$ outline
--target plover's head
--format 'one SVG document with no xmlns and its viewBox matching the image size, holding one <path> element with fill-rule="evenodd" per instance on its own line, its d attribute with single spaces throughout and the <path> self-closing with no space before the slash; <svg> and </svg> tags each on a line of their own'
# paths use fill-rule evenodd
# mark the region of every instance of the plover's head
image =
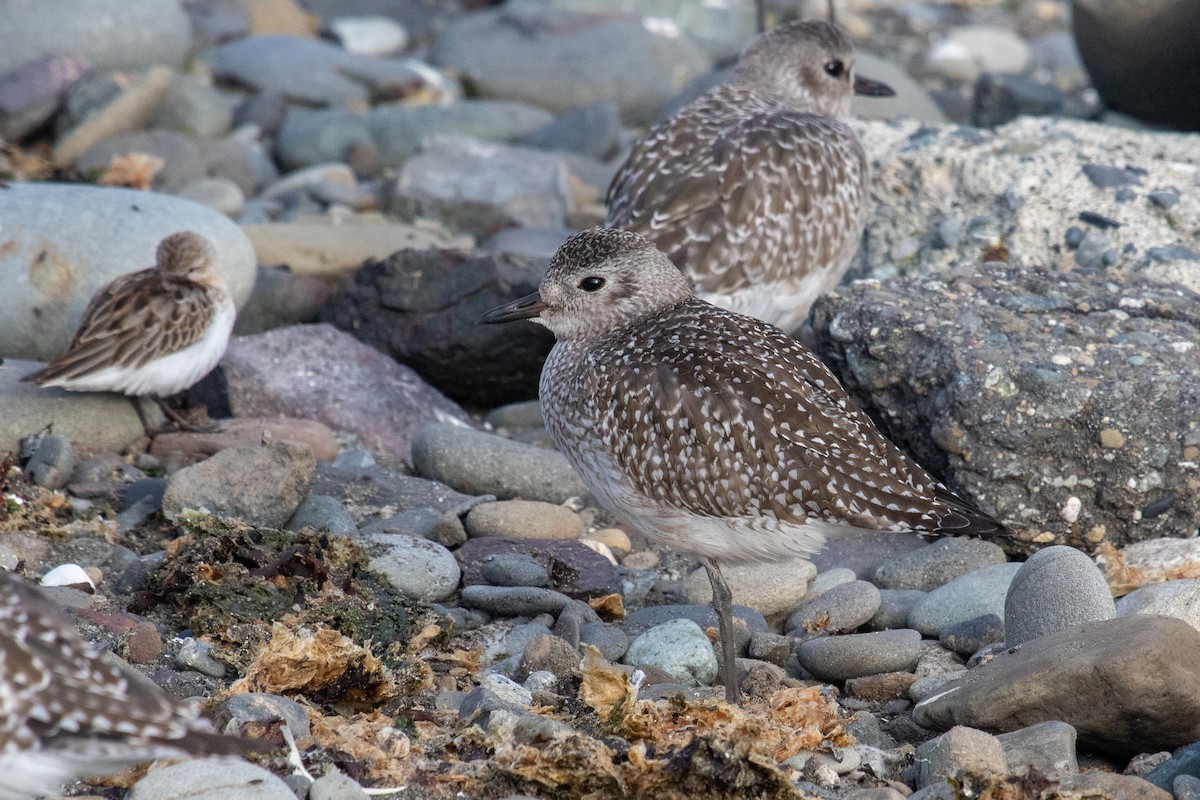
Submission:
<svg viewBox="0 0 1200 800">
<path fill-rule="evenodd" d="M 837 117 L 849 115 L 851 95 L 889 96 L 895 93 L 886 84 L 854 75 L 854 47 L 844 29 L 835 23 L 818 20 L 808 20 L 784 24 L 761 34 L 746 47 L 735 69 L 735 82 L 747 88 L 782 95 L 796 108 L 818 114 Z"/>
<path fill-rule="evenodd" d="M 190 231 L 181 231 L 168 236 L 159 243 L 156 254 L 156 259 L 159 270 L 166 274 L 200 281 L 213 278 L 217 275 L 215 250 L 205 237 Z"/>
<path fill-rule="evenodd" d="M 538 292 L 487 312 L 479 321 L 485 324 L 530 318 L 544 325 L 562 340 L 583 340 L 596 339 L 689 298 L 692 294 L 682 274 L 650 241 L 635 233 L 612 229 L 594 228 L 574 235 L 563 244 L 551 260 L 549 268 L 539 285 Z"/>
</svg>

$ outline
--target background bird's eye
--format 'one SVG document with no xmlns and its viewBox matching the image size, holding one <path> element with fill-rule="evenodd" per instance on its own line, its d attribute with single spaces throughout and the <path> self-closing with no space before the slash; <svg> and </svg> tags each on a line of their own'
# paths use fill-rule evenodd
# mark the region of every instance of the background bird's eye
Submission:
<svg viewBox="0 0 1200 800">
<path fill-rule="evenodd" d="M 579 288 L 583 289 L 584 291 L 591 292 L 597 291 L 605 285 L 605 279 L 594 276 L 590 276 L 582 279 L 579 284 Z"/>
<path fill-rule="evenodd" d="M 835 59 L 825 63 L 824 69 L 827 74 L 835 78 L 839 78 L 845 73 L 845 67 L 843 61 Z"/>
</svg>

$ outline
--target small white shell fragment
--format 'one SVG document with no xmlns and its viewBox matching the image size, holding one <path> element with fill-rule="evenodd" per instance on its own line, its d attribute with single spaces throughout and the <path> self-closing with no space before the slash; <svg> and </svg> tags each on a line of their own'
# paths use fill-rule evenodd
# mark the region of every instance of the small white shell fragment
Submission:
<svg viewBox="0 0 1200 800">
<path fill-rule="evenodd" d="M 65 586 L 75 588 L 88 593 L 95 593 L 95 585 L 92 579 L 82 567 L 73 563 L 68 563 L 57 566 L 45 574 L 40 581 L 41 585 L 48 587 Z"/>
</svg>

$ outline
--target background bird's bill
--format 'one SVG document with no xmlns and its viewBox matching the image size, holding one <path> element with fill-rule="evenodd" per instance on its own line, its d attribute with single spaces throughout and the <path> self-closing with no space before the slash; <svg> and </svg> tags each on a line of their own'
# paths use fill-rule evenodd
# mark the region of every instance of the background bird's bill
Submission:
<svg viewBox="0 0 1200 800">
<path fill-rule="evenodd" d="M 855 94 L 864 96 L 879 97 L 890 97 L 895 96 L 895 92 L 887 83 L 859 75 L 855 75 L 853 89 Z"/>
</svg>

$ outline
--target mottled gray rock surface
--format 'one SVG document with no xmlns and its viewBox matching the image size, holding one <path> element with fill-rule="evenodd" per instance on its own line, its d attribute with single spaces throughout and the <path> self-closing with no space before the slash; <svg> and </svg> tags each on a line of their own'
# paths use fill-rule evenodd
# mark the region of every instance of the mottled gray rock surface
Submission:
<svg viewBox="0 0 1200 800">
<path fill-rule="evenodd" d="M 1077 271 L 1060 273 L 1034 267 L 992 265 L 960 274 L 905 278 L 884 287 L 865 281 L 817 301 L 812 321 L 820 352 L 890 435 L 962 494 L 1009 523 L 1023 547 L 1053 543 L 1092 547 L 1101 540 L 1119 544 L 1163 535 L 1190 536 L 1200 515 L 1200 485 L 1191 466 L 1200 456 L 1200 439 L 1191 410 L 1200 406 L 1200 295 L 1142 278 Z"/>
</svg>

